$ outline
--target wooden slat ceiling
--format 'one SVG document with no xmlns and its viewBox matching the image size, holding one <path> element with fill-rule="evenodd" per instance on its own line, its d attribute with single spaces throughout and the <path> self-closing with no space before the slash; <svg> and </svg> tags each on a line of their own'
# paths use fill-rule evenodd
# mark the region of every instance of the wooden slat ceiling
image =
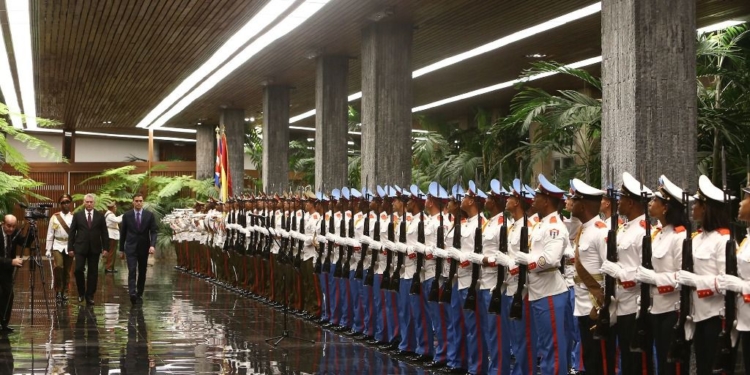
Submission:
<svg viewBox="0 0 750 375">
<path fill-rule="evenodd" d="M 185 78 L 204 62 L 232 35 L 270 0 L 162 0 L 158 1 L 112 0 L 32 0 L 32 19 L 38 115 L 64 122 L 71 129 L 126 131 L 132 128 Z M 589 0 L 552 1 L 546 0 L 499 0 L 495 1 L 453 0 L 410 1 L 404 0 L 332 0 L 322 10 L 297 29 L 258 54 L 210 91 L 168 122 L 167 126 L 192 127 L 198 122 L 217 123 L 220 107 L 244 108 L 249 117 L 262 109 L 262 82 L 269 80 L 293 86 L 291 114 L 295 115 L 314 108 L 315 61 L 306 57 L 313 51 L 350 56 L 349 88 L 351 94 L 360 90 L 360 30 L 371 22 L 367 16 L 390 7 L 396 12 L 389 20 L 414 23 L 413 69 L 417 69 L 450 56 L 593 3 Z M 600 55 L 600 16 L 597 14 L 416 79 L 414 83 L 414 104 L 420 105 L 490 85 L 514 79 L 530 62 L 526 54 L 542 53 L 558 61 L 568 63 Z M 703 26 L 733 17 L 750 15 L 750 1 L 698 0 L 698 25 Z M 426 113 L 461 117 L 473 106 L 504 106 L 513 93 L 511 89 L 433 109 Z M 544 85 L 552 89 L 574 84 L 564 78 L 550 78 Z M 299 124 L 311 124 L 314 120 L 309 119 Z"/>
</svg>

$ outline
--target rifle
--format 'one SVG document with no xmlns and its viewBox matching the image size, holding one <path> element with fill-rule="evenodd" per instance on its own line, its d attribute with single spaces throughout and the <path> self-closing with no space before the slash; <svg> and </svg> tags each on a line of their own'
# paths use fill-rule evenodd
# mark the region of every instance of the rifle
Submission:
<svg viewBox="0 0 750 375">
<path fill-rule="evenodd" d="M 722 329 L 719 335 L 719 339 L 713 369 L 713 374 L 724 373 L 731 373 L 734 369 L 734 364 L 732 361 L 732 347 L 731 332 L 734 326 L 736 318 L 736 293 L 728 290 L 725 292 L 724 305 L 724 312 L 722 318 Z M 725 275 L 737 276 L 738 272 L 734 226 L 730 224 L 730 237 L 725 246 Z M 724 201 L 728 210 L 731 210 L 730 200 L 731 196 L 727 186 L 726 163 L 724 149 L 722 146 L 722 179 L 724 195 Z"/>
<path fill-rule="evenodd" d="M 295 263 L 294 265 L 297 270 L 300 270 L 302 261 L 301 256 L 304 244 L 304 241 L 300 239 L 297 244 L 298 251 L 296 256 Z M 305 213 L 303 209 L 302 211 L 302 215 L 300 221 L 299 227 L 299 231 L 303 236 L 305 233 L 305 225 L 304 227 Z"/>
<path fill-rule="evenodd" d="M 339 278 L 343 277 L 343 273 L 344 253 L 343 246 L 339 245 L 339 256 L 337 260 L 336 265 L 334 272 L 334 277 Z M 340 212 L 342 216 L 340 222 L 340 231 L 339 236 L 343 238 L 346 236 L 345 217 L 344 212 Z"/>
<path fill-rule="evenodd" d="M 678 320 L 672 329 L 672 341 L 668 349 L 667 358 L 667 362 L 672 363 L 682 363 L 684 358 L 688 358 L 690 348 L 685 336 L 685 332 L 684 328 L 691 308 L 691 300 L 692 288 L 682 284 L 680 292 L 680 306 Z M 692 227 L 689 218 L 686 222 L 686 237 L 683 242 L 682 253 L 682 270 L 693 272 L 693 261 L 692 240 L 691 236 L 692 232 Z M 690 217 L 689 193 L 683 192 L 682 197 L 685 210 L 684 214 L 686 219 Z"/>
<path fill-rule="evenodd" d="M 605 275 L 605 283 L 604 300 L 598 311 L 597 320 L 593 334 L 594 339 L 606 339 L 610 334 L 610 309 L 611 301 L 615 295 L 616 279 L 609 275 Z M 617 247 L 617 242 L 616 238 L 618 227 L 617 201 L 613 185 L 608 186 L 608 196 L 610 200 L 612 209 L 610 218 L 611 222 L 607 240 L 607 250 L 606 257 L 609 262 L 618 262 Z M 611 168 L 609 181 L 613 182 L 613 172 Z"/>
<path fill-rule="evenodd" d="M 428 295 L 428 302 L 439 302 L 440 290 L 440 285 L 439 281 L 443 271 L 443 258 L 439 257 L 436 257 L 436 269 L 435 278 L 432 285 Z M 442 207 L 439 207 L 440 212 L 439 215 L 439 225 L 437 232 L 436 247 L 440 249 L 445 249 L 444 217 L 442 211 Z"/>
<path fill-rule="evenodd" d="M 371 256 L 371 260 L 368 273 L 364 280 L 364 285 L 369 286 L 373 286 L 374 282 L 374 277 L 376 265 L 376 262 L 379 256 L 379 251 L 373 250 Z M 373 231 L 373 235 L 372 237 L 373 241 L 380 241 L 380 222 L 379 218 L 376 218 Z M 369 230 L 369 227 L 366 227 L 366 230 Z"/>
<path fill-rule="evenodd" d="M 364 261 L 365 257 L 368 247 L 366 244 L 362 244 L 360 251 L 361 251 L 360 258 L 357 265 L 355 272 L 355 279 L 363 280 L 364 276 Z M 364 216 L 363 232 L 363 236 L 369 236 L 369 212 L 366 212 L 366 210 L 361 210 Z"/>
<path fill-rule="evenodd" d="M 400 252 L 397 255 L 397 265 L 393 274 L 390 281 L 390 289 L 397 292 L 400 290 L 400 273 L 403 266 L 404 260 L 404 254 Z M 406 244 L 406 214 L 405 210 L 400 223 L 399 236 L 399 243 Z"/>
<path fill-rule="evenodd" d="M 519 320 L 523 318 L 523 291 L 526 285 L 528 270 L 528 265 L 518 265 L 519 270 L 518 279 L 518 285 L 511 304 L 509 314 L 509 318 L 515 320 Z M 520 252 L 528 254 L 529 250 L 528 219 L 527 212 L 524 208 L 523 225 L 521 229 L 520 240 Z M 525 200 L 526 193 L 523 182 L 521 179 L 519 185 L 519 193 L 521 196 L 521 201 Z M 522 177 L 523 170 L 520 166 L 521 175 Z"/>
<path fill-rule="evenodd" d="M 328 241 L 327 244 L 328 251 L 327 252 L 325 261 L 323 267 L 324 273 L 330 273 L 331 263 L 331 255 L 334 250 L 334 241 Z M 335 231 L 333 209 L 329 218 L 328 228 L 328 232 L 325 233 L 332 233 Z M 325 221 L 325 219 L 322 220 Z"/>
<path fill-rule="evenodd" d="M 294 243 L 290 235 L 289 242 L 289 253 L 288 251 L 289 257 L 289 262 L 294 266 L 296 266 L 295 261 L 296 263 L 296 261 L 293 250 L 294 248 Z M 290 214 L 291 222 L 291 232 L 295 232 L 297 231 L 297 227 L 296 210 L 291 210 Z"/>
<path fill-rule="evenodd" d="M 652 344 L 649 334 L 650 329 L 649 312 L 651 306 L 650 285 L 645 283 L 641 283 L 638 309 L 639 309 L 636 321 L 636 336 L 631 342 L 630 350 L 633 352 L 644 352 L 651 348 Z M 646 232 L 642 241 L 642 266 L 647 269 L 653 270 L 652 261 L 652 249 L 651 224 L 648 209 L 648 195 L 641 186 L 641 197 L 644 207 L 646 226 Z"/>
<path fill-rule="evenodd" d="M 477 287 L 481 266 L 478 264 L 472 264 L 472 279 L 463 308 L 465 310 L 475 311 L 478 294 Z M 478 224 L 476 229 L 475 227 L 474 250 L 474 254 L 482 254 L 483 250 L 482 235 L 482 218 L 480 214 L 478 214 Z"/>
<path fill-rule="evenodd" d="M 421 295 L 421 274 L 424 255 L 421 253 L 417 253 L 416 270 L 413 276 L 411 285 L 410 290 L 410 295 Z M 424 224 L 424 213 L 422 210 L 420 213 L 420 221 L 418 225 L 417 241 L 424 246 L 425 241 Z"/>
<path fill-rule="evenodd" d="M 492 293 L 488 308 L 488 313 L 499 315 L 501 314 L 502 300 L 502 287 L 505 277 L 505 268 L 502 266 L 498 266 L 498 272 L 496 285 Z M 500 229 L 499 244 L 499 251 L 507 255 L 508 249 L 508 238 L 507 221 L 503 215 L 503 223 Z"/>
<path fill-rule="evenodd" d="M 344 278 L 348 278 L 351 270 L 351 259 L 353 255 L 353 246 L 347 245 L 347 259 L 343 266 L 342 275 Z M 347 233 L 348 238 L 354 239 L 354 215 L 352 211 L 352 215 L 349 219 L 349 225 Z"/>
<path fill-rule="evenodd" d="M 450 262 L 449 276 L 442 285 L 440 297 L 440 303 L 450 303 L 452 295 L 452 286 L 457 270 L 457 260 L 453 259 Z M 459 207 L 455 216 L 453 229 L 454 233 L 452 246 L 457 249 L 461 249 L 461 209 Z M 460 197 L 456 197 L 460 201 Z"/>
<path fill-rule="evenodd" d="M 386 266 L 382 276 L 381 285 L 381 289 L 389 289 L 390 284 L 391 272 L 392 255 L 392 251 L 383 247 L 386 251 Z M 392 242 L 395 241 L 395 235 L 394 222 L 393 218 L 394 214 L 392 211 L 390 214 L 390 220 L 387 227 L 387 239 Z"/>
</svg>

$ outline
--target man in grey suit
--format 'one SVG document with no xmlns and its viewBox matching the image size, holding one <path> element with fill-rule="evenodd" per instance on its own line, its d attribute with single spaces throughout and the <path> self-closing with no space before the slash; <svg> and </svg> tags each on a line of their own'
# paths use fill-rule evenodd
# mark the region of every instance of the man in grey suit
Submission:
<svg viewBox="0 0 750 375">
<path fill-rule="evenodd" d="M 120 251 L 125 254 L 128 267 L 128 286 L 131 302 L 134 304 L 141 301 L 144 289 L 148 258 L 150 254 L 154 254 L 157 237 L 157 227 L 154 215 L 150 212 L 143 209 L 144 198 L 142 194 L 136 194 L 133 198 L 133 209 L 127 212 L 123 215 L 120 229 Z M 136 271 L 137 273 L 137 283 L 136 280 Z"/>
<path fill-rule="evenodd" d="M 95 202 L 94 194 L 86 194 L 84 198 L 84 209 L 74 214 L 70 227 L 68 242 L 68 252 L 75 258 L 75 273 L 76 283 L 79 295 L 78 301 L 82 304 L 84 297 L 89 306 L 94 306 L 94 295 L 97 286 L 99 257 L 103 253 L 106 257 L 109 240 L 104 214 L 94 210 Z M 86 277 L 83 275 L 86 268 L 88 268 Z"/>
</svg>

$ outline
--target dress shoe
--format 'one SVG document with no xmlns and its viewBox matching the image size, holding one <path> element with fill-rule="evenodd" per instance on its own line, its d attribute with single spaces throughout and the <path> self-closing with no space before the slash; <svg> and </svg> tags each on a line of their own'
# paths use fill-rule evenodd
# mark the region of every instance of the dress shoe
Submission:
<svg viewBox="0 0 750 375">
<path fill-rule="evenodd" d="M 447 364 L 446 362 L 438 361 L 434 361 L 427 363 L 424 367 L 433 369 L 437 369 L 442 368 L 447 366 Z"/>
<path fill-rule="evenodd" d="M 442 371 L 444 372 L 442 373 L 453 374 L 467 374 L 467 370 L 466 369 L 458 368 L 454 368 L 448 367 Z"/>
<path fill-rule="evenodd" d="M 118 273 L 118 270 L 116 269 L 111 269 L 110 272 L 113 273 Z"/>
<path fill-rule="evenodd" d="M 353 330 L 349 330 L 351 331 L 344 332 L 344 335 L 349 336 L 353 336 L 359 334 L 359 333 Z"/>
<path fill-rule="evenodd" d="M 93 298 L 86 298 L 86 302 L 88 306 L 94 306 L 95 303 Z"/>
<path fill-rule="evenodd" d="M 84 299 L 84 297 L 80 297 L 79 295 L 78 299 L 78 303 L 81 304 L 83 303 Z"/>
<path fill-rule="evenodd" d="M 396 350 L 391 351 L 389 354 L 394 357 L 403 358 L 410 357 L 414 355 L 415 354 L 407 351 L 401 350 L 396 349 Z"/>
<path fill-rule="evenodd" d="M 413 362 L 422 363 L 430 362 L 432 358 L 430 356 L 424 355 L 417 355 L 415 356 L 409 357 L 408 360 Z"/>
<path fill-rule="evenodd" d="M 63 291 L 62 295 L 62 299 L 63 301 L 67 301 L 69 298 Z"/>
</svg>

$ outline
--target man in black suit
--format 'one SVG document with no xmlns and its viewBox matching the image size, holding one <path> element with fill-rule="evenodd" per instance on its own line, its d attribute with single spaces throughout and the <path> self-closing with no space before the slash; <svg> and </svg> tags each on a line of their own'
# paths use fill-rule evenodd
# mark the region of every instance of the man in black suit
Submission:
<svg viewBox="0 0 750 375">
<path fill-rule="evenodd" d="M 0 333 L 9 333 L 13 331 L 8 325 L 12 310 L 13 298 L 13 267 L 22 267 L 23 261 L 20 257 L 16 257 L 16 247 L 24 243 L 25 239 L 17 228 L 17 218 L 13 215 L 5 215 L 2 225 L 2 242 L 0 252 L 0 325 L 1 323 Z"/>
<path fill-rule="evenodd" d="M 120 229 L 120 251 L 125 254 L 128 267 L 128 286 L 131 302 L 134 304 L 142 300 L 143 291 L 144 289 L 148 258 L 150 254 L 154 254 L 157 237 L 157 227 L 154 215 L 150 212 L 143 209 L 143 195 L 137 193 L 133 198 L 133 209 L 127 212 L 123 215 Z M 136 270 L 137 272 L 137 283 L 136 280 Z"/>
<path fill-rule="evenodd" d="M 87 194 L 84 198 L 84 209 L 74 214 L 69 233 L 68 246 L 68 252 L 75 256 L 75 273 L 76 283 L 79 295 L 78 302 L 82 303 L 84 298 L 89 306 L 94 306 L 94 294 L 97 288 L 99 259 L 102 252 L 106 257 L 109 240 L 105 218 L 103 214 L 94 210 L 95 198 L 93 194 Z M 87 275 L 84 277 L 84 270 L 87 266 Z"/>
</svg>

